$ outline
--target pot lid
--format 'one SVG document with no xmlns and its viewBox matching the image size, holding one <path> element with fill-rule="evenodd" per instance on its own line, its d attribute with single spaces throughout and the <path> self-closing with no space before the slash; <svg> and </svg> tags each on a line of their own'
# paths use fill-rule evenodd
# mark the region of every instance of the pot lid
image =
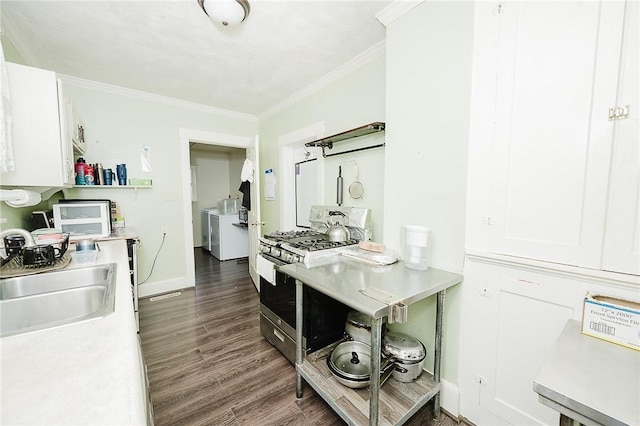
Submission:
<svg viewBox="0 0 640 426">
<path fill-rule="evenodd" d="M 358 380 L 369 379 L 370 369 L 370 347 L 362 342 L 354 341 L 348 341 L 341 343 L 335 347 L 330 355 L 329 360 L 331 369 L 335 368 L 335 372 L 341 376 L 350 379 Z"/>
<path fill-rule="evenodd" d="M 426 348 L 418 339 L 407 334 L 396 332 L 386 332 L 382 339 L 382 352 L 387 357 L 392 357 L 401 362 L 410 363 L 416 363 L 422 361 L 426 356 Z"/>
</svg>

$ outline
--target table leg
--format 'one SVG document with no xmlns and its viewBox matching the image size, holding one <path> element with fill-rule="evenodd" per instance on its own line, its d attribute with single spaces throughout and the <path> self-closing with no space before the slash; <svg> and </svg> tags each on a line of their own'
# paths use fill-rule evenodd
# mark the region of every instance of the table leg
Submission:
<svg viewBox="0 0 640 426">
<path fill-rule="evenodd" d="M 302 377 L 299 371 L 298 366 L 302 365 L 303 361 L 303 350 L 302 346 L 303 336 L 302 330 L 303 326 L 303 282 L 295 279 L 296 287 L 296 394 L 297 398 L 302 398 L 303 394 L 302 385 Z"/>
<path fill-rule="evenodd" d="M 370 387 L 370 397 L 369 424 L 372 426 L 376 426 L 378 423 L 378 415 L 380 383 L 380 366 L 381 342 L 382 318 L 372 319 L 371 326 L 371 364 Z"/>
<path fill-rule="evenodd" d="M 442 329 L 445 295 L 445 289 L 437 293 L 436 316 L 435 344 L 434 353 L 434 374 L 433 378 L 436 383 L 440 383 L 441 379 L 440 375 L 441 365 L 442 339 Z M 434 396 L 433 414 L 436 419 L 440 416 L 440 392 Z"/>
</svg>

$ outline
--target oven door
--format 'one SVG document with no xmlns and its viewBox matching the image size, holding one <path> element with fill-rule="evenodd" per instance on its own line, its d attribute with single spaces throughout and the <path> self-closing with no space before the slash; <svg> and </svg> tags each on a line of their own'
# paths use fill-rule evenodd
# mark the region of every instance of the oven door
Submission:
<svg viewBox="0 0 640 426">
<path fill-rule="evenodd" d="M 350 309 L 345 305 L 303 284 L 303 335 L 306 339 L 304 347 L 308 350 L 317 350 L 330 343 L 337 341 L 343 336 L 346 317 Z M 295 341 L 296 289 L 295 279 L 275 269 L 274 285 L 261 278 L 260 303 L 274 314 L 280 320 L 285 323 L 280 325 L 285 332 Z M 275 264 L 286 264 L 276 259 L 271 259 Z"/>
<path fill-rule="evenodd" d="M 278 259 L 262 253 L 259 257 L 258 268 L 261 279 L 260 303 L 266 307 L 280 319 L 289 325 L 295 331 L 295 279 L 277 271 L 277 266 L 287 265 L 286 263 Z M 295 335 L 290 337 L 295 339 Z"/>
</svg>

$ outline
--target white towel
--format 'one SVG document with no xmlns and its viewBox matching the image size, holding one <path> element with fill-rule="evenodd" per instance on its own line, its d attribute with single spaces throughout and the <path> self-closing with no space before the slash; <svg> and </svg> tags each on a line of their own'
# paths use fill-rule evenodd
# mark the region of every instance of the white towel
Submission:
<svg viewBox="0 0 640 426">
<path fill-rule="evenodd" d="M 251 183 L 253 183 L 253 164 L 251 160 L 247 159 L 245 159 L 242 169 L 241 174 L 241 181 L 247 181 Z"/>
<path fill-rule="evenodd" d="M 14 154 L 12 140 L 12 126 L 11 103 L 6 66 L 2 45 L 0 43 L 0 92 L 1 96 L 0 109 L 0 172 L 10 172 L 15 170 Z"/>
</svg>

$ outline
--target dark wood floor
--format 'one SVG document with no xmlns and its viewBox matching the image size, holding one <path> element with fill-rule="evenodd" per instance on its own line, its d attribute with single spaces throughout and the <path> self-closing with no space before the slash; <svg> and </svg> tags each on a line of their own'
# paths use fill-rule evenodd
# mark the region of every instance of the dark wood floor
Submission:
<svg viewBox="0 0 640 426">
<path fill-rule="evenodd" d="M 149 378 L 156 425 L 344 425 L 342 421 L 309 386 L 305 386 L 303 399 L 298 400 L 295 395 L 295 367 L 262 337 L 259 330 L 259 296 L 248 274 L 248 264 L 235 261 L 219 262 L 201 249 L 195 248 L 196 288 L 181 291 L 179 296 L 157 300 L 145 299 L 140 301 L 140 333 Z M 410 420 L 409 425 L 456 425 L 453 420 L 443 415 L 436 421 L 432 420 L 427 408 Z"/>
</svg>

